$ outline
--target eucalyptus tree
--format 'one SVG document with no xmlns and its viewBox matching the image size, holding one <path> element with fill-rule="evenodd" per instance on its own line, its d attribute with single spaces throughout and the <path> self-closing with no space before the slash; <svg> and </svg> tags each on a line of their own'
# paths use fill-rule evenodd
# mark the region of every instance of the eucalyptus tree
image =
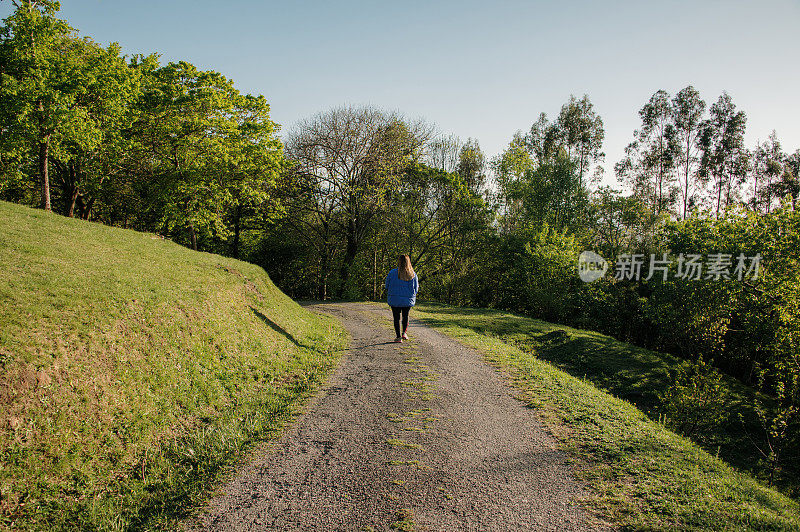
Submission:
<svg viewBox="0 0 800 532">
<path fill-rule="evenodd" d="M 596 113 L 587 95 L 579 100 L 573 96 L 562 106 L 559 116 L 551 122 L 545 113 L 541 113 L 525 136 L 516 135 L 504 152 L 491 163 L 500 192 L 504 213 L 501 221 L 505 230 L 524 224 L 539 226 L 546 223 L 561 229 L 565 227 L 575 227 L 586 222 L 588 191 L 585 176 L 592 164 L 602 159 L 603 155 L 601 151 L 604 133 L 602 120 Z"/>
<path fill-rule="evenodd" d="M 653 216 L 657 217 L 670 212 L 674 201 L 673 189 L 676 178 L 677 163 L 680 149 L 674 120 L 673 107 L 667 91 L 659 90 L 651 96 L 650 100 L 640 110 L 641 127 L 634 132 L 634 140 L 625 148 L 625 158 L 614 166 L 618 177 L 629 185 L 635 195 L 651 206 Z"/>
<path fill-rule="evenodd" d="M 757 211 L 770 212 L 775 196 L 779 196 L 775 187 L 780 181 L 785 169 L 786 156 L 783 152 L 775 131 L 773 130 L 767 140 L 758 144 L 753 152 L 752 169 L 752 195 L 751 202 L 753 209 Z"/>
<path fill-rule="evenodd" d="M 679 193 L 681 200 L 681 217 L 685 219 L 689 215 L 689 210 L 698 200 L 696 196 L 703 186 L 702 180 L 698 178 L 697 174 L 700 161 L 700 148 L 699 143 L 703 118 L 706 106 L 705 101 L 701 99 L 699 92 L 693 86 L 688 86 L 677 93 L 671 101 L 677 147 L 677 158 L 679 189 Z"/>
<path fill-rule="evenodd" d="M 722 209 L 732 204 L 736 198 L 739 188 L 746 178 L 750 162 L 750 155 L 744 145 L 744 136 L 746 128 L 746 114 L 742 111 L 738 111 L 730 96 L 725 91 L 711 107 L 709 118 L 703 122 L 700 143 L 702 153 L 700 167 L 700 174 L 711 181 L 715 214 L 718 218 Z"/>
<path fill-rule="evenodd" d="M 561 143 L 566 150 L 569 157 L 574 159 L 579 180 L 579 186 L 585 186 L 584 177 L 588 172 L 591 165 L 603 159 L 602 147 L 604 136 L 604 128 L 602 118 L 596 113 L 588 95 L 584 95 L 580 100 L 571 95 L 568 102 L 563 105 L 555 124 Z"/>
<path fill-rule="evenodd" d="M 773 159 L 768 161 L 768 165 L 770 176 L 773 180 L 764 189 L 764 195 L 772 200 L 776 198 L 789 200 L 794 211 L 797 207 L 797 201 L 800 196 L 800 150 L 796 150 L 793 154 L 789 155 L 781 154 L 779 159 Z"/>
</svg>

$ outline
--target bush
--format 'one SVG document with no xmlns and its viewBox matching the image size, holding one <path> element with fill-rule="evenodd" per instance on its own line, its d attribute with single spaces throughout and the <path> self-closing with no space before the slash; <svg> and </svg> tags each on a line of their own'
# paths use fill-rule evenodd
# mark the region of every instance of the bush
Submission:
<svg viewBox="0 0 800 532">
<path fill-rule="evenodd" d="M 724 408 L 726 401 L 726 393 L 722 381 L 722 375 L 709 363 L 699 357 L 694 361 L 684 363 L 671 372 L 672 385 L 664 392 L 659 394 L 662 412 L 666 417 L 666 424 L 676 431 L 686 436 L 709 443 L 707 434 L 714 434 L 727 417 Z"/>
</svg>

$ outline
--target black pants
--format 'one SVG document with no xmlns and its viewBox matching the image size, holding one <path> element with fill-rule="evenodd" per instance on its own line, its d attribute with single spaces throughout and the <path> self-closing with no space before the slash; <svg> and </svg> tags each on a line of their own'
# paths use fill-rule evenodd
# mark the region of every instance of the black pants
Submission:
<svg viewBox="0 0 800 532">
<path fill-rule="evenodd" d="M 399 307 L 391 306 L 394 322 L 394 326 L 396 333 L 397 337 L 401 337 L 400 319 L 402 313 L 402 332 L 406 332 L 408 325 L 408 319 L 410 307 Z"/>
</svg>

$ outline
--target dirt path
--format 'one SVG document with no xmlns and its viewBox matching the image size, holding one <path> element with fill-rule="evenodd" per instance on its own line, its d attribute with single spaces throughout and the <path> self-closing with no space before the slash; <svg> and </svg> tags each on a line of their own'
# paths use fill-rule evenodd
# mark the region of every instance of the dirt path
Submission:
<svg viewBox="0 0 800 532">
<path fill-rule="evenodd" d="M 195 526 L 201 530 L 389 530 L 402 508 L 411 510 L 416 530 L 587 530 L 590 526 L 587 517 L 573 501 L 584 495 L 565 460 L 532 412 L 513 397 L 513 391 L 504 385 L 496 372 L 481 361 L 479 354 L 412 320 L 409 343 L 392 344 L 391 316 L 386 307 L 357 304 L 325 304 L 312 308 L 338 317 L 353 337 L 352 349 L 308 410 L 266 454 L 244 468 L 211 503 L 209 512 Z"/>
</svg>

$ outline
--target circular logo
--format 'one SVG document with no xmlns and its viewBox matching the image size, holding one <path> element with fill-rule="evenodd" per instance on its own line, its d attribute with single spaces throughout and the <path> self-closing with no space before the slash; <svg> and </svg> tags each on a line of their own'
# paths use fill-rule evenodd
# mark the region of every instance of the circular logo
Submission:
<svg viewBox="0 0 800 532">
<path fill-rule="evenodd" d="M 597 280 L 604 276 L 608 269 L 608 263 L 602 256 L 592 251 L 585 251 L 580 254 L 578 262 L 578 274 L 582 281 L 589 283 Z"/>
</svg>

